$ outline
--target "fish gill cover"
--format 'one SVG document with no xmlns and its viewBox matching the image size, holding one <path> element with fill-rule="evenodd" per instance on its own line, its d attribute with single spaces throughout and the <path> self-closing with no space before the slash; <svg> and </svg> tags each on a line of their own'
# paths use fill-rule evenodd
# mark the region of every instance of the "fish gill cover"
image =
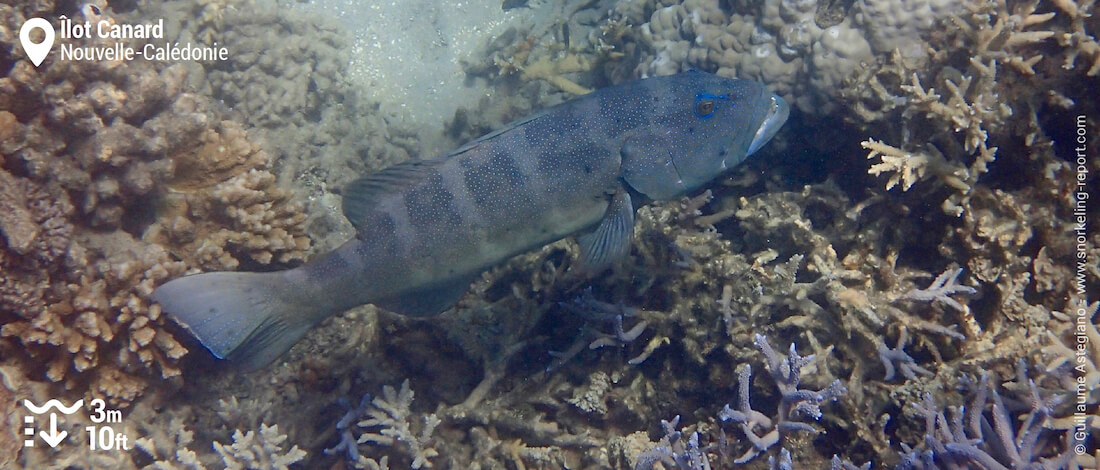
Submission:
<svg viewBox="0 0 1100 470">
<path fill-rule="evenodd" d="M 895 1 L 747 0 L 508 2 L 508 10 L 467 2 L 317 2 L 307 5 L 261 0 L 69 2 L 0 0 L 0 373 L 0 468 L 858 468 L 868 461 L 873 468 L 1094 468 L 1100 356 L 1096 286 L 1100 275 L 1095 193 L 1100 46 L 1094 0 Z M 338 211 L 340 189 L 356 177 L 410 159 L 438 154 L 545 107 L 611 84 L 693 69 L 764 82 L 796 108 L 786 128 L 750 162 L 700 193 L 639 209 L 630 256 L 597 279 L 576 272 L 577 244 L 564 240 L 512 259 L 479 277 L 456 307 L 432 319 L 409 319 L 367 305 L 326 321 L 276 365 L 246 376 L 220 365 L 148 299 L 154 287 L 190 271 L 286 269 L 329 250 L 353 233 Z M 62 60 L 58 46 L 113 46 L 117 39 L 56 38 L 55 49 L 36 67 L 19 41 L 26 19 L 43 17 L 56 26 L 62 17 L 131 24 L 165 20 L 166 41 L 228 49 L 226 61 Z M 71 435 L 55 447 L 24 444 L 25 400 L 40 404 L 52 398 L 122 410 L 112 432 L 130 437 L 126 449 L 90 449 L 87 440 L 94 413 L 57 416 L 56 431 Z M 413 61 L 429 64 L 406 89 L 369 86 Z M 386 48 L 400 36 L 406 47 Z"/>
</svg>

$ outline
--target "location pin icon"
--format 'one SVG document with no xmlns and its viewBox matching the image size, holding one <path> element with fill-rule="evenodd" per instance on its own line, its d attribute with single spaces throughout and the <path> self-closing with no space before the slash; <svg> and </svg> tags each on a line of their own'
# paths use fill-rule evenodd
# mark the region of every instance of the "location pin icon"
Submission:
<svg viewBox="0 0 1100 470">
<path fill-rule="evenodd" d="M 36 17 L 26 21 L 21 28 L 20 33 L 20 41 L 25 52 L 35 66 L 39 66 L 51 50 L 55 37 L 55 33 L 51 24 L 45 19 Z M 32 30 L 37 29 L 43 30 L 44 36 L 44 40 L 37 44 L 31 41 L 30 35 Z"/>
</svg>

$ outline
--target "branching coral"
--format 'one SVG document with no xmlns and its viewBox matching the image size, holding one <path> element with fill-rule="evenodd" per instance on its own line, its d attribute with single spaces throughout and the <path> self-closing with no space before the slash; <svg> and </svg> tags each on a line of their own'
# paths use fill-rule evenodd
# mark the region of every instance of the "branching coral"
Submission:
<svg viewBox="0 0 1100 470">
<path fill-rule="evenodd" d="M 957 216 L 961 215 L 980 176 L 988 172 L 998 150 L 992 143 L 991 135 L 998 135 L 1010 122 L 1014 113 L 1036 106 L 1033 95 L 1020 95 L 1021 107 L 1005 99 L 1013 85 L 1025 80 L 1041 80 L 1034 67 L 1044 58 L 1038 46 L 1056 34 L 1051 30 L 1036 30 L 1037 27 L 1049 27 L 1054 13 L 1036 13 L 1037 2 L 1023 2 L 1011 11 L 1007 1 L 965 4 L 965 11 L 948 17 L 954 41 L 969 44 L 972 55 L 964 65 L 947 65 L 949 57 L 939 53 L 931 58 L 936 67 L 924 67 L 923 79 L 916 66 L 904 65 L 899 58 L 880 66 L 880 70 L 901 69 L 895 93 L 880 86 L 879 95 L 885 108 L 893 108 L 892 101 L 905 100 L 902 117 L 908 121 L 921 117 L 927 124 L 902 132 L 903 144 L 897 147 L 873 140 L 863 141 L 863 147 L 871 150 L 868 159 L 881 157 L 881 163 L 872 164 L 867 173 L 874 175 L 895 171 L 886 184 L 888 190 L 901 182 L 904 191 L 926 176 L 926 169 L 955 191 L 942 203 L 946 213 Z M 1008 65 L 1017 75 L 1008 76 L 998 68 L 998 64 Z M 936 87 L 926 85 L 934 78 Z M 917 148 L 914 142 L 921 142 L 922 148 Z M 965 73 L 954 67 L 965 67 Z"/>
<path fill-rule="evenodd" d="M 371 429 L 361 433 L 357 440 L 357 445 L 366 443 L 386 446 L 406 454 L 411 460 L 410 467 L 414 469 L 433 467 L 430 459 L 437 457 L 438 453 L 432 446 L 432 435 L 436 428 L 442 421 L 433 413 L 424 416 L 418 431 L 414 431 L 414 425 L 409 421 L 413 414 L 410 408 L 414 395 L 409 386 L 409 382 L 405 379 L 399 391 L 390 386 L 384 386 L 382 395 L 370 401 L 371 406 L 359 412 L 365 419 L 358 422 L 359 427 Z M 345 450 L 350 457 L 353 451 L 349 446 Z"/>
<path fill-rule="evenodd" d="M 491 61 L 497 75 L 505 76 L 517 73 L 525 81 L 545 81 L 567 94 L 582 95 L 591 92 L 591 88 L 577 83 L 573 77 L 580 76 L 596 68 L 597 62 L 610 56 L 621 57 L 622 53 L 612 52 L 615 47 L 604 39 L 616 40 L 626 30 L 621 23 L 618 29 L 612 26 L 600 33 L 593 31 L 587 36 L 576 38 L 570 35 L 564 44 L 557 42 L 554 33 L 583 21 L 577 11 L 591 6 L 582 1 L 568 1 L 544 5 L 540 13 L 522 37 L 517 29 L 511 29 L 501 38 L 495 39 L 489 47 L 497 50 L 491 51 Z M 508 38 L 519 39 L 509 43 Z"/>
<path fill-rule="evenodd" d="M 970 188 L 964 181 L 966 170 L 960 167 L 951 165 L 935 147 L 931 147 L 925 152 L 908 152 L 903 150 L 872 139 L 861 142 L 861 146 L 871 151 L 867 156 L 868 161 L 877 157 L 881 161 L 870 166 L 867 173 L 876 176 L 892 171 L 884 187 L 888 191 L 900 183 L 902 191 L 908 191 L 915 183 L 924 179 L 926 172 L 930 170 L 932 174 L 937 176 L 947 184 L 956 189 L 965 191 Z"/>
<path fill-rule="evenodd" d="M 293 200 L 289 192 L 275 186 L 275 176 L 266 170 L 269 158 L 253 144 L 234 123 L 222 122 L 222 133 L 210 130 L 203 136 L 203 145 L 180 161 L 190 165 L 174 182 L 159 217 L 160 221 L 149 228 L 144 238 L 170 247 L 175 254 L 190 265 L 210 269 L 235 269 L 241 259 L 249 259 L 264 264 L 275 262 L 284 263 L 302 260 L 311 242 L 304 232 L 305 215 L 300 204 Z"/>
<path fill-rule="evenodd" d="M 628 330 L 624 329 L 624 317 L 638 317 L 641 311 L 621 305 L 614 305 L 594 299 L 589 288 L 583 295 L 571 301 L 558 304 L 568 311 L 579 316 L 585 320 L 585 325 L 581 329 L 581 333 L 570 348 L 563 352 L 550 351 L 557 361 L 550 366 L 550 370 L 556 368 L 576 355 L 587 345 L 588 349 L 597 349 L 607 347 L 617 347 L 622 348 L 635 341 L 645 332 L 648 322 L 640 319 Z M 668 338 L 656 337 L 643 351 L 627 362 L 633 366 L 645 361 L 661 343 L 667 343 Z M 610 334 L 601 332 L 592 328 L 589 323 L 612 325 L 613 330 Z"/>
<path fill-rule="evenodd" d="M 733 460 L 733 465 L 740 465 L 756 458 L 794 432 L 806 432 L 817 434 L 818 430 L 804 419 L 818 420 L 822 417 L 821 405 L 835 400 L 847 391 L 838 379 L 819 391 L 799 388 L 801 380 L 801 369 L 813 360 L 813 356 L 803 357 L 796 353 L 794 343 L 790 348 L 790 353 L 785 357 L 775 352 L 763 336 L 757 334 L 755 344 L 765 358 L 768 370 L 780 391 L 777 416 L 774 421 L 762 412 L 752 409 L 749 402 L 751 369 L 748 365 L 741 367 L 738 376 L 738 405 L 735 410 L 727 404 L 718 414 L 718 419 L 739 424 L 742 434 L 751 442 L 751 447 L 741 456 Z M 686 430 L 676 430 L 680 419 L 679 415 L 670 422 L 662 420 L 661 425 L 664 434 L 657 446 L 636 455 L 633 469 L 638 470 L 649 470 L 659 462 L 666 468 L 677 468 L 687 470 L 710 469 L 712 464 L 706 454 L 716 446 L 701 446 L 699 432 L 694 432 L 685 440 Z M 724 457 L 732 444 L 727 442 L 723 430 L 716 450 Z M 775 459 L 770 458 L 770 468 L 776 468 Z M 784 448 L 782 452 L 789 459 L 789 452 Z"/>
<path fill-rule="evenodd" d="M 818 433 L 817 429 L 803 420 L 807 417 L 817 421 L 822 415 L 820 404 L 833 401 L 847 391 L 838 379 L 819 391 L 800 389 L 801 369 L 814 359 L 813 355 L 802 357 L 796 351 L 792 342 L 788 356 L 782 357 L 772 349 L 764 336 L 756 335 L 755 344 L 764 355 L 769 373 L 779 389 L 780 397 L 777 417 L 774 421 L 750 406 L 749 387 L 751 368 L 746 365 L 739 374 L 739 399 L 737 409 L 731 409 L 728 404 L 718 415 L 721 420 L 739 424 L 743 433 L 753 446 L 734 462 L 743 463 L 750 461 L 781 441 L 786 435 L 796 432 Z M 758 435 L 758 430 L 765 433 Z"/>
<path fill-rule="evenodd" d="M 288 437 L 284 434 L 279 434 L 278 425 L 268 426 L 262 423 L 258 432 L 250 430 L 246 434 L 237 429 L 233 435 L 233 444 L 225 444 L 218 442 L 213 443 L 215 451 L 220 454 L 228 470 L 260 470 L 264 469 L 281 470 L 287 470 L 290 465 L 303 459 L 308 454 L 296 445 L 284 451 L 283 444 Z"/>
<path fill-rule="evenodd" d="M 919 434 L 927 412 L 913 420 L 895 412 L 930 391 L 950 403 L 965 370 L 1002 368 L 1011 357 L 1041 357 L 1048 378 L 1035 377 L 1039 397 L 1075 364 L 1075 328 L 1099 345 L 1089 299 L 1069 296 L 1072 252 L 1064 238 L 1070 169 L 1054 152 L 1066 143 L 1047 109 L 1092 115 L 1095 106 L 1056 80 L 1096 73 L 1093 1 L 1040 3 L 1012 0 L 962 4 L 939 1 L 646 1 L 618 2 L 609 21 L 589 2 L 566 2 L 586 20 L 549 20 L 541 31 L 516 35 L 507 66 L 530 74 L 493 78 L 506 85 L 531 80 L 535 71 L 583 85 L 623 81 L 632 69 L 655 74 L 694 66 L 769 81 L 812 115 L 827 114 L 867 131 L 872 173 L 900 192 L 868 191 L 858 177 L 826 182 L 798 177 L 779 159 L 749 170 L 701 195 L 641 208 L 632 255 L 605 277 L 587 280 L 569 270 L 577 247 L 565 241 L 519 257 L 483 276 L 457 308 L 433 322 L 386 318 L 365 334 L 328 335 L 295 352 L 310 359 L 248 377 L 208 378 L 241 394 L 223 405 L 237 422 L 239 447 L 218 443 L 225 454 L 264 449 L 265 422 L 278 422 L 311 457 L 306 466 L 330 466 L 321 447 L 362 468 L 408 467 L 627 468 L 647 434 L 624 436 L 661 416 L 710 417 L 730 397 L 747 402 L 722 413 L 744 421 L 734 426 L 714 418 L 677 430 L 679 422 L 661 423 L 664 437 L 649 463 L 670 468 L 728 464 L 740 454 L 772 454 L 771 468 L 826 467 L 829 454 L 846 452 L 889 465 L 898 459 L 890 442 L 917 442 L 916 459 L 931 449 L 933 465 L 1022 465 L 1052 458 L 1068 417 L 1052 406 L 1029 458 L 1026 446 L 1046 411 L 1016 408 L 1012 399 L 981 401 L 981 443 L 961 411 L 962 432 L 957 434 L 951 409 L 935 413 L 937 449 Z M 183 20 L 181 38 L 232 41 L 232 64 L 96 64 L 86 85 L 70 79 L 83 68 L 50 60 L 38 69 L 28 66 L 12 40 L 12 70 L 0 83 L 0 267 L 0 316 L 5 328 L 0 350 L 15 375 L 54 378 L 80 392 L 125 404 L 151 382 L 179 373 L 182 348 L 143 295 L 158 282 L 193 268 L 217 269 L 301 260 L 307 248 L 302 211 L 272 173 L 331 205 L 341 178 L 407 157 L 418 146 L 375 112 L 353 120 L 353 96 L 342 83 L 338 34 L 305 18 L 287 22 L 284 11 L 253 15 L 271 2 L 162 2 L 197 17 Z M 745 363 L 756 332 L 799 342 L 801 352 L 836 361 L 768 360 L 770 373 L 799 364 L 816 387 L 842 381 L 850 390 L 816 422 L 781 406 L 804 421 L 782 424 L 762 398 L 780 394 L 730 363 Z M 321 405 L 365 383 L 396 376 L 440 385 L 416 398 L 436 413 L 414 412 L 408 383 L 347 409 Z M 532 95 L 476 122 L 455 122 L 455 136 L 466 136 L 564 95 L 538 80 L 516 95 Z M 229 433 L 188 436 L 178 420 L 162 445 L 144 457 L 177 464 L 193 460 L 185 449 Z M 298 442 L 318 414 L 271 404 L 273 393 L 332 418 L 329 432 Z M 251 129 L 217 116 L 208 98 L 179 92 L 188 83 L 223 100 Z M 579 22 L 604 29 L 596 55 L 586 51 Z M 19 6 L 22 16 L 4 17 L 0 38 L 10 38 L 31 7 Z M 1097 348 L 1086 353 L 1082 376 L 1095 389 Z M 758 442 L 739 443 L 727 461 L 723 428 Z M 360 340 L 336 355 L 316 354 L 338 339 Z M 262 55 L 269 32 L 294 37 Z M 548 350 L 579 350 L 576 361 L 553 361 Z M 859 156 L 847 151 L 827 163 L 848 169 Z M 603 300 L 571 303 L 590 284 Z M 323 329 L 343 329 L 363 311 L 334 320 Z M 222 35 L 233 17 L 247 17 L 248 27 Z M 577 59 L 573 71 L 553 68 L 553 58 Z M 848 103 L 840 93 L 862 87 L 861 103 Z M 315 157 L 338 153 L 351 156 L 336 164 Z M 950 11 L 959 18 L 952 28 L 939 27 Z M 786 448 L 768 444 L 789 431 Z M 1004 390 L 1027 391 L 1027 379 Z M 1075 308 L 1088 308 L 1082 327 Z M 832 468 L 856 468 L 836 458 Z M 946 198 L 947 217 L 934 207 Z M 0 440 L 0 466 L 9 459 Z M 812 430 L 829 436 L 802 440 Z M 144 15 L 156 6 L 138 1 Z"/>
<path fill-rule="evenodd" d="M 711 466 L 705 452 L 700 445 L 698 432 L 693 432 L 685 442 L 682 431 L 676 429 L 681 417 L 677 416 L 670 422 L 662 419 L 661 426 L 665 433 L 657 447 L 646 451 L 638 455 L 633 470 L 652 470 L 659 461 L 665 469 L 698 470 L 709 470 Z"/>
<path fill-rule="evenodd" d="M 938 301 L 950 306 L 956 310 L 961 312 L 965 311 L 965 307 L 950 296 L 957 293 L 964 293 L 973 294 L 977 292 L 974 288 L 967 286 L 957 285 L 956 280 L 962 272 L 961 268 L 946 270 L 934 279 L 928 288 L 920 289 L 914 289 L 905 294 L 905 298 L 918 301 L 934 302 Z"/>
<path fill-rule="evenodd" d="M 591 89 L 580 85 L 565 77 L 565 74 L 589 71 L 593 66 L 591 60 L 581 56 L 569 55 L 557 60 L 552 60 L 547 56 L 543 56 L 532 63 L 521 68 L 523 78 L 529 80 L 541 79 L 549 82 L 562 90 L 573 95 L 581 95 L 589 93 Z"/>
<path fill-rule="evenodd" d="M 1076 69 L 1080 61 L 1088 66 L 1085 73 L 1089 76 L 1100 75 L 1100 46 L 1095 37 L 1095 30 L 1091 35 L 1087 30 L 1085 21 L 1093 15 L 1089 13 L 1095 9 L 1095 0 L 1083 0 L 1079 2 L 1072 0 L 1053 0 L 1054 4 L 1071 18 L 1073 30 L 1056 35 L 1059 44 L 1067 49 L 1063 67 L 1067 69 Z M 1085 60 L 1078 61 L 1083 56 Z M 1091 60 L 1091 64 L 1087 61 Z"/>
<path fill-rule="evenodd" d="M 909 105 L 903 114 L 907 118 L 917 113 L 922 113 L 928 118 L 941 123 L 945 132 L 964 132 L 963 150 L 968 153 L 976 153 L 977 157 L 968 168 L 951 163 L 936 146 L 929 146 L 927 152 L 911 153 L 871 139 L 862 143 L 863 147 L 871 150 L 867 158 L 881 157 L 881 162 L 870 167 L 867 173 L 875 175 L 888 171 L 896 172 L 885 185 L 887 189 L 894 187 L 899 181 L 903 183 L 902 189 L 906 191 L 916 182 L 924 177 L 926 168 L 930 168 L 943 182 L 963 195 L 968 193 L 980 175 L 988 171 L 987 165 L 994 160 L 996 148 L 987 146 L 988 134 L 986 127 L 1000 125 L 1011 113 L 1011 109 L 999 100 L 997 95 L 992 89 L 996 73 L 996 62 L 982 63 L 972 59 L 971 64 L 984 75 L 977 82 L 984 85 L 982 89 L 976 89 L 974 76 L 962 76 L 957 83 L 948 78 L 944 82 L 950 93 L 946 100 L 933 89 L 926 89 L 920 84 L 918 76 L 914 73 L 910 85 L 903 85 L 902 89 L 909 93 Z M 961 201 L 953 197 L 944 203 L 944 209 L 959 215 Z"/>
<path fill-rule="evenodd" d="M 922 376 L 931 376 L 935 374 L 918 365 L 913 357 L 904 352 L 903 347 L 907 344 L 908 334 L 907 330 L 902 329 L 898 339 L 897 344 L 894 349 L 888 348 L 883 342 L 876 345 L 879 357 L 883 364 L 885 371 L 884 381 L 889 381 L 893 379 L 897 368 L 901 369 L 903 376 L 907 379 L 915 379 L 918 374 Z M 895 363 L 898 363 L 898 367 L 895 367 Z"/>
<path fill-rule="evenodd" d="M 52 195 L 44 187 L 1 171 L 13 190 L 20 190 L 26 199 L 23 214 L 39 228 L 33 241 L 34 251 L 25 255 L 9 252 L 0 255 L 0 262 L 7 274 L 0 288 L 0 300 L 9 316 L 0 332 L 4 337 L 16 339 L 25 345 L 24 353 L 46 365 L 45 376 L 53 381 L 65 383 L 68 388 L 82 390 L 89 386 L 90 395 L 107 398 L 116 404 L 132 401 L 145 385 L 144 379 L 130 375 L 144 368 L 159 368 L 161 377 L 170 378 L 180 374 L 175 362 L 187 352 L 162 326 L 164 322 L 158 307 L 150 305 L 148 297 L 156 284 L 183 272 L 183 264 L 171 261 L 164 250 L 156 246 L 141 244 L 121 231 L 110 235 L 74 234 L 66 196 L 54 186 Z"/>
<path fill-rule="evenodd" d="M 135 439 L 135 447 L 155 460 L 148 468 L 155 470 L 207 470 L 196 453 L 188 447 L 193 443 L 193 432 L 188 430 L 183 420 L 174 417 L 168 426 L 155 436 L 145 436 Z"/>
<path fill-rule="evenodd" d="M 1097 327 L 1097 314 L 1100 309 L 1100 300 L 1086 305 L 1084 301 L 1080 301 L 1071 314 L 1057 313 L 1052 317 L 1051 329 L 1045 332 L 1047 342 L 1042 348 L 1044 355 L 1052 358 L 1046 368 L 1049 373 L 1071 370 L 1077 378 L 1074 388 L 1090 391 L 1079 406 L 1089 406 L 1100 402 L 1100 332 Z"/>
<path fill-rule="evenodd" d="M 1071 432 L 1059 433 L 1049 427 L 1053 409 L 1063 400 L 1058 397 L 1044 397 L 1033 380 L 1016 384 L 1027 387 L 1021 400 L 1031 408 L 1020 413 L 1020 425 L 1016 427 L 1015 411 L 1009 408 L 987 376 L 983 375 L 968 406 L 956 409 L 954 415 L 949 418 L 930 394 L 925 394 L 921 404 L 914 403 L 912 407 L 925 423 L 924 443 L 913 448 L 903 446 L 906 450 L 897 469 L 980 468 L 995 470 L 1014 468 L 1074 469 L 1081 468 L 1074 454 Z M 1064 442 L 1059 447 L 1058 438 L 1060 434 L 1064 434 Z M 1051 448 L 1063 447 L 1052 452 Z"/>
</svg>

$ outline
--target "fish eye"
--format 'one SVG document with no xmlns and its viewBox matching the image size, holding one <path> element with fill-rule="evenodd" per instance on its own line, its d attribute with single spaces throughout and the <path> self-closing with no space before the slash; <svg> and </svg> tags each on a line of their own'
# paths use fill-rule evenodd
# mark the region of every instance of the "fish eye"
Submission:
<svg viewBox="0 0 1100 470">
<path fill-rule="evenodd" d="M 716 111 L 716 105 L 715 96 L 707 94 L 708 95 L 701 95 L 696 98 L 694 105 L 694 113 L 701 118 L 708 118 Z"/>
</svg>

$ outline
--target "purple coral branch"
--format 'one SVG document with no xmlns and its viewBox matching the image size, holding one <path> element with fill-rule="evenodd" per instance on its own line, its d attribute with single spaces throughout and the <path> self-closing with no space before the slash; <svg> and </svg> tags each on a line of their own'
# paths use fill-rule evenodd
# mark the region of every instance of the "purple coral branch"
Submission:
<svg viewBox="0 0 1100 470">
<path fill-rule="evenodd" d="M 950 297 L 951 294 L 962 293 L 971 294 L 976 293 L 976 289 L 968 286 L 959 285 L 955 284 L 957 278 L 962 271 L 962 268 L 944 270 L 926 289 L 914 289 L 907 293 L 904 298 L 920 301 L 926 301 L 930 302 L 939 301 L 948 305 L 960 312 L 965 312 L 965 307 L 957 301 Z"/>
<path fill-rule="evenodd" d="M 323 449 L 324 455 L 335 455 L 339 453 L 344 452 L 349 462 L 358 462 L 360 458 L 357 445 L 357 440 L 354 436 L 351 430 L 351 425 L 357 422 L 360 418 L 365 416 L 366 411 L 371 402 L 371 398 L 369 394 L 364 394 L 357 407 L 352 407 L 346 398 L 341 397 L 339 403 L 348 408 L 344 415 L 337 422 L 335 426 L 341 437 L 339 442 L 334 447 Z"/>
<path fill-rule="evenodd" d="M 889 381 L 893 379 L 896 373 L 896 369 L 894 363 L 897 363 L 906 379 L 915 379 L 917 375 L 928 376 L 933 375 L 932 372 L 918 365 L 914 359 L 902 349 L 907 344 L 908 338 L 907 330 L 903 328 L 900 333 L 895 348 L 891 349 L 884 343 L 877 343 L 876 347 L 880 360 L 883 364 L 885 369 L 885 374 L 884 381 Z"/>
<path fill-rule="evenodd" d="M 1027 389 L 1019 392 L 1025 396 L 1024 402 L 1030 404 L 1030 411 L 1020 419 L 1020 427 L 1014 428 L 1013 423 L 1017 421 L 987 375 L 983 374 L 968 407 L 960 407 L 948 420 L 943 410 L 935 403 L 930 394 L 925 394 L 923 403 L 911 405 L 925 421 L 924 450 L 919 452 L 903 444 L 902 460 L 897 469 L 958 469 L 981 468 L 986 470 L 1017 469 L 1051 469 L 1074 468 L 1072 448 L 1052 458 L 1040 457 L 1050 434 L 1044 425 L 1053 413 L 1052 408 L 1062 401 L 1059 397 L 1044 399 L 1034 381 L 1026 378 L 1026 373 L 1018 368 L 1017 383 Z M 1072 438 L 1066 437 L 1067 446 L 1072 445 Z"/>
<path fill-rule="evenodd" d="M 733 462 L 740 464 L 748 462 L 779 442 L 786 435 L 796 432 L 820 433 L 818 429 L 801 419 L 807 417 L 817 420 L 822 416 L 819 404 L 835 399 L 847 391 L 838 379 L 819 391 L 799 389 L 801 369 L 813 359 L 813 355 L 801 357 L 792 342 L 787 357 L 782 357 L 772 348 L 763 335 L 756 334 L 754 343 L 764 355 L 768 370 L 780 391 L 781 396 L 776 425 L 772 427 L 772 420 L 750 407 L 749 386 L 752 368 L 744 366 L 738 375 L 738 409 L 734 410 L 727 405 L 719 414 L 721 421 L 730 421 L 740 424 L 741 430 L 753 446 Z M 757 428 L 768 432 L 761 436 L 756 432 Z"/>
<path fill-rule="evenodd" d="M 648 321 L 640 320 L 627 331 L 624 327 L 624 317 L 638 317 L 638 310 L 621 304 L 612 304 L 598 300 L 593 297 L 590 288 L 570 302 L 560 302 L 559 306 L 583 319 L 585 323 L 579 335 L 572 345 L 564 352 L 549 351 L 549 354 L 556 359 L 547 367 L 546 372 L 556 369 L 583 350 L 586 342 L 589 350 L 607 347 L 624 347 L 630 344 L 643 334 L 648 325 Z M 613 333 L 605 333 L 590 327 L 588 323 L 612 323 Z M 648 353 L 644 353 L 630 360 L 629 364 L 636 365 L 648 358 Z"/>
<path fill-rule="evenodd" d="M 683 439 L 683 432 L 676 429 L 681 417 L 677 415 L 672 421 L 661 420 L 661 425 L 666 435 L 661 439 L 661 445 L 639 454 L 635 463 L 634 470 L 649 470 L 659 461 L 667 469 L 694 470 L 711 470 L 710 463 L 706 456 L 706 449 L 700 446 L 698 432 L 693 432 L 686 442 Z"/>
</svg>

